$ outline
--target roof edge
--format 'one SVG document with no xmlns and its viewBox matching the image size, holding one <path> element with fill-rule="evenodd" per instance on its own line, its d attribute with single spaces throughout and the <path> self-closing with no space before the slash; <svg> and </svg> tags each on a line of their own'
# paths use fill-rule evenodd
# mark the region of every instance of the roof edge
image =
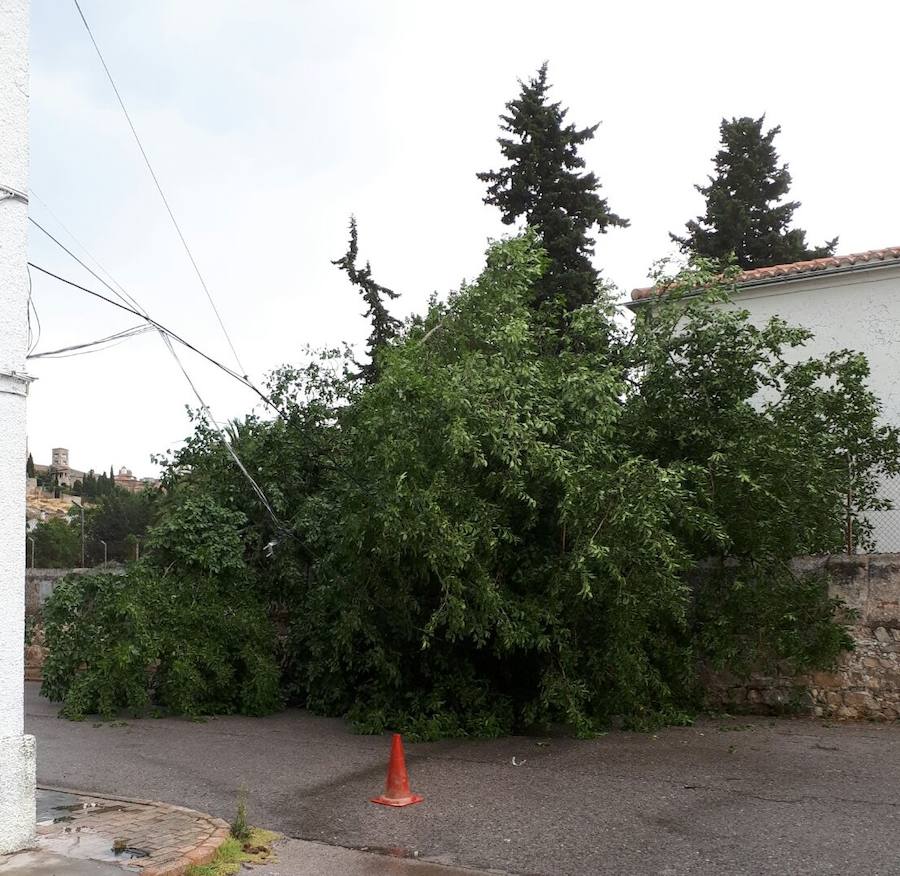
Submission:
<svg viewBox="0 0 900 876">
<path fill-rule="evenodd" d="M 900 246 L 897 246 L 851 254 L 797 262 L 754 269 L 742 272 L 732 281 L 739 289 L 776 283 L 892 266 L 900 266 Z M 629 306 L 636 305 L 659 296 L 663 292 L 656 286 L 633 289 Z"/>
</svg>

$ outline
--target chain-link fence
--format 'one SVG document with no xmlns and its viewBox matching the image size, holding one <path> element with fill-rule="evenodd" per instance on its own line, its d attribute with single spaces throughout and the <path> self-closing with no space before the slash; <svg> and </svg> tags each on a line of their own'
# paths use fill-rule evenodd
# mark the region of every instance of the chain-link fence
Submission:
<svg viewBox="0 0 900 876">
<path fill-rule="evenodd" d="M 874 552 L 883 553 L 900 552 L 900 478 L 889 478 L 882 485 L 881 496 L 891 502 L 893 506 L 892 510 L 868 512 L 866 515 L 873 527 Z"/>
</svg>

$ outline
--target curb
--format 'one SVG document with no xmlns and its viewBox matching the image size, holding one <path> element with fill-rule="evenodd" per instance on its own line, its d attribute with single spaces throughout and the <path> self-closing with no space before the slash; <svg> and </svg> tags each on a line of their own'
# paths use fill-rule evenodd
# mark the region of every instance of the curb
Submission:
<svg viewBox="0 0 900 876">
<path fill-rule="evenodd" d="M 183 876 L 190 867 L 208 864 L 213 860 L 219 848 L 230 837 L 230 826 L 223 820 L 189 808 L 150 800 L 97 793 L 65 787 L 42 784 L 37 784 L 40 790 L 92 797 L 98 799 L 151 807 L 161 812 L 186 814 L 199 821 L 205 822 L 209 827 L 209 833 L 194 846 L 179 848 L 180 857 L 156 863 L 148 857 L 143 864 L 140 859 L 131 861 L 129 865 L 141 867 L 140 873 L 144 876 Z"/>
</svg>

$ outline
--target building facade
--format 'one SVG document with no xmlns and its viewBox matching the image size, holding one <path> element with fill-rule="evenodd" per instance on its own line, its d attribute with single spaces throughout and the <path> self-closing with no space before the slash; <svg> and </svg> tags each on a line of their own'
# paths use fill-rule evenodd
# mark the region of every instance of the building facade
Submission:
<svg viewBox="0 0 900 876">
<path fill-rule="evenodd" d="M 35 740 L 24 728 L 24 570 L 26 562 L 24 523 L 25 518 L 26 402 L 29 380 L 26 369 L 28 342 L 27 320 L 29 295 L 27 267 L 28 135 L 28 40 L 29 6 L 27 0 L 1 0 L 0 5 L 0 425 L 0 620 L 0 822 L 0 855 L 29 846 L 35 838 Z"/>
</svg>

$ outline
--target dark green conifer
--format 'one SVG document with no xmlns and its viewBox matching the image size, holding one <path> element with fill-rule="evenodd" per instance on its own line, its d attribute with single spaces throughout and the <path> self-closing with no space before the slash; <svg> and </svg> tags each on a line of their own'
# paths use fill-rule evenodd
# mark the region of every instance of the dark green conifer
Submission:
<svg viewBox="0 0 900 876">
<path fill-rule="evenodd" d="M 35 468 L 32 455 L 29 451 L 26 463 L 26 477 L 31 478 L 35 478 Z"/>
<path fill-rule="evenodd" d="M 488 187 L 484 202 L 500 208 L 504 224 L 512 224 L 522 217 L 537 232 L 550 259 L 549 267 L 535 291 L 534 307 L 555 312 L 570 311 L 593 301 L 596 296 L 599 276 L 590 259 L 595 250 L 591 230 L 604 234 L 609 226 L 628 226 L 628 221 L 611 212 L 606 199 L 598 195 L 601 185 L 595 173 L 582 171 L 586 163 L 577 152 L 579 148 L 594 137 L 598 124 L 581 129 L 564 122 L 568 110 L 548 99 L 547 64 L 543 63 L 533 79 L 521 84 L 520 96 L 506 104 L 508 113 L 501 115 L 501 129 L 510 135 L 498 138 L 502 155 L 509 162 L 503 169 L 476 174 Z"/>
<path fill-rule="evenodd" d="M 788 193 L 792 181 L 787 164 L 781 164 L 772 142 L 781 129 L 777 126 L 763 132 L 764 116 L 757 119 L 748 117 L 723 119 L 720 126 L 721 147 L 714 159 L 715 174 L 709 178 L 708 186 L 694 186 L 706 199 L 705 214 L 687 223 L 687 234 L 683 237 L 669 235 L 684 251 L 715 259 L 726 259 L 733 253 L 738 264 L 745 270 L 818 258 L 832 255 L 838 242 L 837 237 L 819 247 L 807 247 L 805 230 L 790 227 L 794 211 L 800 204 L 795 201 L 780 202 Z"/>
<path fill-rule="evenodd" d="M 369 360 L 366 364 L 355 363 L 359 369 L 357 376 L 367 383 L 376 382 L 379 373 L 378 356 L 381 349 L 396 336 L 402 322 L 390 314 L 385 305 L 385 298 L 392 300 L 398 298 L 399 294 L 377 283 L 373 278 L 370 264 L 367 262 L 364 268 L 357 268 L 358 248 L 358 233 L 355 217 L 350 218 L 350 236 L 347 253 L 342 257 L 332 262 L 347 274 L 350 281 L 359 291 L 367 307 L 363 315 L 370 320 L 372 327 L 366 348 Z"/>
</svg>

